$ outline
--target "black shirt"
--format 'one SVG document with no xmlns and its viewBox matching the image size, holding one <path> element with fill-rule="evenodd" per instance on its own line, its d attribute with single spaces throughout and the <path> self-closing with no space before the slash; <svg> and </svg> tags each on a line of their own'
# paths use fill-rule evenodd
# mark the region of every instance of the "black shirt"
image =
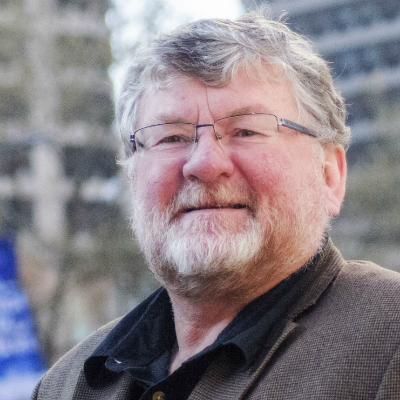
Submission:
<svg viewBox="0 0 400 400">
<path fill-rule="evenodd" d="M 196 384 L 217 354 L 222 351 L 228 354 L 237 369 L 244 371 L 257 365 L 257 361 L 266 353 L 276 338 L 270 338 L 271 327 L 275 327 L 274 332 L 280 334 L 281 330 L 277 329 L 278 325 L 283 329 L 286 322 L 285 312 L 307 288 L 319 256 L 315 256 L 311 263 L 301 268 L 279 284 L 244 307 L 233 320 L 220 334 L 215 342 L 187 361 L 171 375 L 168 374 L 172 350 L 176 340 L 172 308 L 167 291 L 163 288 L 159 289 L 121 320 L 85 363 L 85 376 L 90 386 L 104 386 L 124 371 L 130 373 L 134 379 L 131 399 L 152 400 L 154 394 L 160 393 L 159 399 L 186 400 Z"/>
</svg>

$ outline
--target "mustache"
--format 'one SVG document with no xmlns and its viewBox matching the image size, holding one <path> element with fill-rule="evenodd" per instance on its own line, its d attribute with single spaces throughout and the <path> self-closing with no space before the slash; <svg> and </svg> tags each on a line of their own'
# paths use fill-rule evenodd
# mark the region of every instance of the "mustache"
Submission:
<svg viewBox="0 0 400 400">
<path fill-rule="evenodd" d="M 199 182 L 191 181 L 181 189 L 173 199 L 168 207 L 168 214 L 173 218 L 180 214 L 200 209 L 211 208 L 246 208 L 254 215 L 257 208 L 256 196 L 247 186 L 229 183 L 230 182 L 208 184 L 206 185 Z"/>
</svg>

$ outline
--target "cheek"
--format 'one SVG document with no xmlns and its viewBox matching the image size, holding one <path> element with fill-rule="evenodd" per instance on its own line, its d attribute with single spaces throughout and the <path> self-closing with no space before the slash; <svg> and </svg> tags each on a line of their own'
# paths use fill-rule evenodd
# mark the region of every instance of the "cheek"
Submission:
<svg viewBox="0 0 400 400">
<path fill-rule="evenodd" d="M 157 163 L 143 163 L 138 166 L 133 183 L 134 192 L 135 194 L 145 206 L 146 210 L 164 210 L 166 206 L 170 203 L 172 198 L 177 194 L 181 183 L 181 168 L 175 166 L 170 163 L 169 164 L 159 162 Z"/>
<path fill-rule="evenodd" d="M 271 151 L 267 153 L 264 153 L 257 157 L 252 157 L 247 163 L 247 178 L 253 188 L 254 191 L 260 193 L 264 193 L 268 195 L 275 193 L 284 191 L 287 186 L 290 185 L 289 181 L 291 176 L 293 173 L 293 168 L 292 164 L 287 156 L 275 151 Z"/>
</svg>

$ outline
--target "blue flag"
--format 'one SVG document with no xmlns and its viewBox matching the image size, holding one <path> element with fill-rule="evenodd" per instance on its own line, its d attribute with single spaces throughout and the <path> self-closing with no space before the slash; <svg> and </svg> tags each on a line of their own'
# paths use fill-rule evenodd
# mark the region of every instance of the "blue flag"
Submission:
<svg viewBox="0 0 400 400">
<path fill-rule="evenodd" d="M 28 301 L 26 295 L 18 286 L 16 260 L 12 241 L 0 238 L 0 396 L 1 400 L 19 400 L 28 399 L 35 385 L 46 369 L 44 360 L 39 350 L 38 342 L 33 328 Z"/>
</svg>

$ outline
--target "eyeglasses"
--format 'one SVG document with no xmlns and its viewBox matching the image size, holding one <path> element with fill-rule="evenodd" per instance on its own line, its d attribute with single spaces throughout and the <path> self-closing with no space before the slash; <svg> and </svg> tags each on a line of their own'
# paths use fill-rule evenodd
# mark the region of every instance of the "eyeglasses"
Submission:
<svg viewBox="0 0 400 400">
<path fill-rule="evenodd" d="M 289 120 L 283 118 L 279 118 L 273 114 L 265 113 L 249 113 L 222 118 L 211 124 L 196 125 L 188 122 L 176 122 L 157 124 L 144 127 L 136 130 L 130 137 L 130 142 L 133 143 L 133 151 L 137 151 L 141 157 L 148 156 L 157 159 L 173 159 L 185 157 L 191 153 L 199 139 L 198 136 L 198 129 L 205 127 L 213 127 L 214 133 L 217 140 L 221 147 L 226 148 L 232 151 L 250 151 L 256 147 L 269 141 L 278 136 L 279 132 L 279 127 L 286 127 L 316 138 L 316 135 L 307 128 Z"/>
</svg>

